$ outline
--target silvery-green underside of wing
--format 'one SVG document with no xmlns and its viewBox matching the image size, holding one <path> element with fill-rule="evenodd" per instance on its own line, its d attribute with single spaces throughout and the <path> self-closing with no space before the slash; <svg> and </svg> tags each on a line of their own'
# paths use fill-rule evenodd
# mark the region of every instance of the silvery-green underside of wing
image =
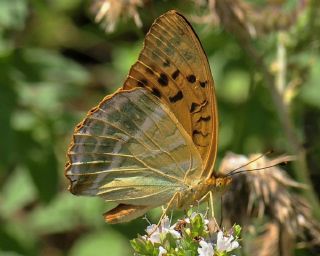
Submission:
<svg viewBox="0 0 320 256">
<path fill-rule="evenodd" d="M 147 90 L 142 88 L 137 88 L 129 91 L 121 91 L 106 99 L 90 113 L 75 132 L 73 142 L 68 152 L 69 166 L 65 172 L 71 183 L 70 191 L 75 194 L 84 195 L 99 195 L 107 201 L 137 205 L 160 205 L 169 201 L 176 192 L 186 190 L 188 186 L 199 181 L 202 168 L 202 161 L 200 155 L 189 136 L 168 108 Z"/>
</svg>

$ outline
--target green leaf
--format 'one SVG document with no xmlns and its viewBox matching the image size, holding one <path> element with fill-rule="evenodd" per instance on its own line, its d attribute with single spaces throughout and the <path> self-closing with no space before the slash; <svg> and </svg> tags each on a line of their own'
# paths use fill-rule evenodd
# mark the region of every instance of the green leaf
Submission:
<svg viewBox="0 0 320 256">
<path fill-rule="evenodd" d="M 48 148 L 44 149 L 40 147 L 34 150 L 28 154 L 30 154 L 27 164 L 29 172 L 38 191 L 39 198 L 44 202 L 48 202 L 54 198 L 58 190 L 58 165 L 56 157 L 52 149 Z"/>
<path fill-rule="evenodd" d="M 241 231 L 242 229 L 240 225 L 236 224 L 233 226 L 234 231 L 234 235 L 236 239 L 237 238 L 240 237 Z"/>
<path fill-rule="evenodd" d="M 220 97 L 221 97 L 227 101 L 233 103 L 239 104 L 245 102 L 248 98 L 249 94 L 250 82 L 250 77 L 248 73 L 239 69 L 240 70 L 235 70 L 229 71 L 225 74 L 224 78 L 218 92 Z"/>
<path fill-rule="evenodd" d="M 18 29 L 22 29 L 24 25 L 28 12 L 28 1 L 24 0 L 1 0 L 0 3 L 0 30 L 4 28 Z"/>
<path fill-rule="evenodd" d="M 158 247 L 160 245 L 156 246 L 150 241 L 145 239 L 140 236 L 137 236 L 139 237 L 130 241 L 131 245 L 136 253 L 138 253 L 138 255 L 157 255 L 157 254 L 159 251 Z"/>
<path fill-rule="evenodd" d="M 310 74 L 309 78 L 302 88 L 301 91 L 301 97 L 304 102 L 310 105 L 315 107 L 320 108 L 320 87 L 319 78 L 320 62 L 320 58 L 310 57 L 309 61 L 313 64 L 310 65 Z"/>
<path fill-rule="evenodd" d="M 0 99 L 0 110 L 1 108 L 0 119 L 1 128 L 0 137 L 0 153 L 1 159 L 0 164 L 0 175 L 2 175 L 1 172 L 2 171 L 6 170 L 5 166 L 8 166 L 14 162 L 16 154 L 14 148 L 15 150 L 15 144 L 16 140 L 15 133 L 11 126 L 11 117 L 15 108 L 17 97 L 15 90 L 10 85 L 10 81 L 8 77 L 4 73 L 9 72 L 4 66 L 0 65 L 1 73 L 4 72 L 3 74 L 0 74 L 0 82 L 1 86 Z"/>
<path fill-rule="evenodd" d="M 74 245 L 71 249 L 69 256 L 103 256 L 107 255 L 118 256 L 130 255 L 130 249 L 129 244 L 123 236 L 116 232 L 110 229 L 107 230 L 92 232 L 88 234 L 81 237 Z"/>
<path fill-rule="evenodd" d="M 16 237 L 12 236 L 8 231 L 4 229 L 4 225 L 0 227 L 0 242 L 1 240 L 0 247 L 0 255 L 10 255 L 12 252 L 12 255 L 35 255 L 35 252 L 31 249 L 27 248 L 16 239 Z"/>
<path fill-rule="evenodd" d="M 99 198 L 76 197 L 68 192 L 66 191 L 57 196 L 48 204 L 37 208 L 30 214 L 29 221 L 31 226 L 39 233 L 60 233 L 77 228 L 79 225 L 84 226 L 97 228 L 103 226 L 104 224 L 101 214 L 105 209 L 105 203 Z"/>
<path fill-rule="evenodd" d="M 36 192 L 34 186 L 30 177 L 27 171 L 23 168 L 19 167 L 12 173 L 5 184 L 1 189 L 1 194 L 3 198 L 2 203 L 1 201 L 0 208 L 1 216 L 7 218 L 11 216 L 17 211 L 22 208 L 29 203 L 36 199 Z"/>
<path fill-rule="evenodd" d="M 193 237 L 202 236 L 204 235 L 205 225 L 204 221 L 201 215 L 200 214 L 196 214 L 191 220 L 191 232 Z"/>
<path fill-rule="evenodd" d="M 173 236 L 169 231 L 168 233 L 166 233 L 165 237 L 162 244 L 163 244 L 163 247 L 168 251 L 170 251 L 171 248 L 176 248 L 177 246 L 177 241 L 178 239 Z"/>
</svg>

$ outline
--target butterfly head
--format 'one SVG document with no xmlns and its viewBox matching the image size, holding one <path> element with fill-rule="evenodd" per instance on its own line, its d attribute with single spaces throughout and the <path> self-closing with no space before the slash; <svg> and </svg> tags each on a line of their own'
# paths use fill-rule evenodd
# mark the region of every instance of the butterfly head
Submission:
<svg viewBox="0 0 320 256">
<path fill-rule="evenodd" d="M 232 179 L 231 177 L 217 177 L 215 180 L 215 187 L 219 189 L 220 188 L 224 188 L 228 186 L 230 183 L 231 185 Z"/>
<path fill-rule="evenodd" d="M 210 187 L 217 191 L 221 191 L 222 192 L 230 185 L 232 181 L 232 177 L 226 176 L 218 176 L 216 177 L 212 177 L 207 180 L 206 179 L 206 184 Z"/>
</svg>

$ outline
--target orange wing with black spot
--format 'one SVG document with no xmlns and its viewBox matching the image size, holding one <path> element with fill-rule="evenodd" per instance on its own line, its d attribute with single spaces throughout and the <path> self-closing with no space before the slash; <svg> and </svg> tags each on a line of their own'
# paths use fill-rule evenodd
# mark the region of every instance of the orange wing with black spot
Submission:
<svg viewBox="0 0 320 256">
<path fill-rule="evenodd" d="M 207 58 L 199 40 L 193 29 L 187 20 L 176 11 L 169 11 L 157 19 L 146 36 L 143 49 L 138 60 L 132 67 L 123 87 L 125 89 L 130 89 L 136 87 L 145 87 L 164 102 L 166 103 L 192 139 L 201 155 L 204 164 L 202 173 L 202 177 L 207 177 L 211 176 L 217 152 L 218 120 L 216 102 L 214 90 L 214 84 Z"/>
</svg>

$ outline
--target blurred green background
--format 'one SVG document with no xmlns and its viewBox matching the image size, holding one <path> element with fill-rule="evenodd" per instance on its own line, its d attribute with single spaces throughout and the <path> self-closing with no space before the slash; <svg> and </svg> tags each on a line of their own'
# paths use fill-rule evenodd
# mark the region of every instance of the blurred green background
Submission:
<svg viewBox="0 0 320 256">
<path fill-rule="evenodd" d="M 67 181 L 64 176 L 64 166 L 66 159 L 66 152 L 74 127 L 91 107 L 95 106 L 107 94 L 111 93 L 121 86 L 131 66 L 137 58 L 145 34 L 155 18 L 169 9 L 177 9 L 196 21 L 195 15 L 201 15 L 208 12 L 207 1 L 140 1 L 145 4 L 137 9 L 144 27 L 138 28 L 131 18 L 120 19 L 113 33 L 106 33 L 103 28 L 94 22 L 93 1 L 69 0 L 0 0 L 0 255 L 130 255 L 129 240 L 142 233 L 147 224 L 145 220 L 139 219 L 130 223 L 111 226 L 103 222 L 102 213 L 112 207 L 99 199 L 75 197 L 67 191 Z M 263 152 L 272 148 L 278 153 L 295 153 L 281 124 L 276 106 L 273 101 L 263 73 L 245 52 L 236 37 L 221 26 L 204 22 L 195 26 L 209 59 L 216 85 L 220 120 L 219 160 L 229 150 L 244 154 Z M 273 29 L 250 41 L 261 55 L 268 70 L 277 80 L 277 61 L 279 57 L 279 45 L 284 47 L 286 68 L 284 105 L 288 106 L 290 121 L 306 158 L 302 176 L 300 166 L 288 171 L 299 181 L 306 182 L 314 188 L 306 196 L 314 206 L 315 215 L 319 214 L 316 201 L 320 191 L 320 38 L 319 1 L 254 1 L 247 2 L 283 10 L 289 17 L 301 2 L 306 2 L 304 7 L 291 24 L 281 31 Z M 149 217 L 156 222 L 158 212 Z M 272 15 L 265 20 L 266 24 L 272 19 Z"/>
</svg>

